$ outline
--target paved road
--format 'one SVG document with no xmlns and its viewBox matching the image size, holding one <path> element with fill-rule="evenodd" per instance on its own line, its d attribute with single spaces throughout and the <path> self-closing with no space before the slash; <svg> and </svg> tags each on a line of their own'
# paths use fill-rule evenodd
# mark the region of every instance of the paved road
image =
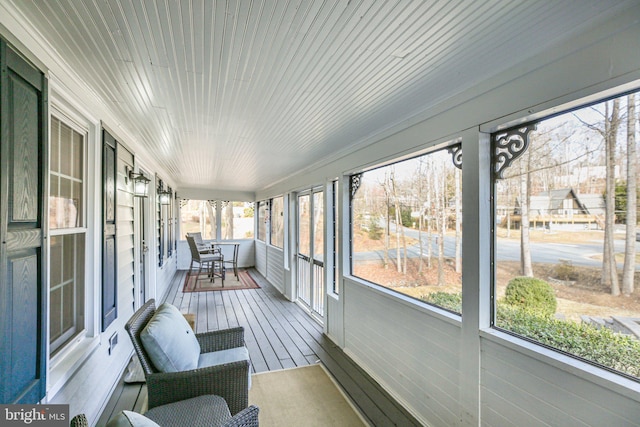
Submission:
<svg viewBox="0 0 640 427">
<path fill-rule="evenodd" d="M 545 243 L 531 243 L 532 263 L 558 263 L 562 260 L 569 260 L 573 265 L 580 266 L 601 267 L 602 261 L 593 257 L 602 253 L 602 242 L 594 242 L 581 244 Z M 509 239 L 499 238 L 497 242 L 497 261 L 520 261 L 520 243 Z M 356 260 L 384 259 L 384 250 L 353 254 Z M 451 236 L 445 236 L 445 256 L 452 258 L 455 254 L 455 238 Z M 419 257 L 419 244 L 407 248 L 408 257 Z M 406 236 L 418 241 L 418 231 L 411 229 L 405 229 Z M 616 240 L 614 244 L 616 252 L 624 252 L 624 241 Z M 423 245 L 423 256 L 426 256 L 428 241 L 424 232 L 422 237 Z M 432 255 L 437 256 L 437 247 L 434 235 L 432 241 Z M 396 249 L 389 250 L 389 258 L 394 259 L 396 255 Z M 636 249 L 640 254 L 640 243 L 636 242 Z M 636 264 L 636 270 L 640 270 L 640 264 Z M 622 262 L 618 266 L 622 269 Z"/>
</svg>

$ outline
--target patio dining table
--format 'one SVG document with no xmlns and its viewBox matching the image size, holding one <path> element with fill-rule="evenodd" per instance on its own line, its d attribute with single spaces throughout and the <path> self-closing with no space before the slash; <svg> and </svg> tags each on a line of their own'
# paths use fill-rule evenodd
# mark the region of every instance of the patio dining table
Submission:
<svg viewBox="0 0 640 427">
<path fill-rule="evenodd" d="M 212 245 L 213 248 L 219 248 L 222 253 L 223 246 L 233 246 L 233 257 L 229 260 L 225 258 L 224 263 L 230 263 L 233 265 L 234 275 L 238 280 L 238 257 L 240 242 L 228 241 L 223 241 L 219 242 L 213 242 Z"/>
</svg>

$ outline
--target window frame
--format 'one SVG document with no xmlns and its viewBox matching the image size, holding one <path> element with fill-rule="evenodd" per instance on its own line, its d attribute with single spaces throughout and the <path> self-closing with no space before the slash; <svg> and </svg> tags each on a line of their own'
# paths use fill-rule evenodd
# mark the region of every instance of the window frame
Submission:
<svg viewBox="0 0 640 427">
<path fill-rule="evenodd" d="M 256 202 L 256 213 L 255 213 L 257 224 L 255 232 L 255 240 L 268 244 L 268 236 L 270 236 L 269 227 L 269 200 L 263 200 Z M 264 230 L 264 235 L 261 239 L 261 228 L 260 224 L 263 224 Z M 260 211 L 262 207 L 264 210 Z M 261 212 L 263 213 L 261 216 Z"/>
<path fill-rule="evenodd" d="M 63 355 L 70 349 L 77 338 L 86 334 L 89 326 L 89 322 L 92 310 L 89 304 L 87 296 L 91 291 L 88 287 L 88 277 L 89 272 L 86 266 L 88 258 L 89 219 L 87 215 L 88 211 L 89 178 L 88 173 L 89 154 L 88 153 L 90 133 L 88 126 L 83 126 L 76 120 L 54 105 L 49 114 L 50 129 L 52 128 L 54 120 L 82 136 L 83 151 L 81 156 L 82 168 L 81 176 L 82 192 L 82 203 L 79 213 L 81 221 L 77 226 L 56 228 L 50 227 L 51 191 L 51 177 L 53 172 L 59 178 L 61 171 L 52 172 L 51 165 L 52 151 L 51 147 L 53 135 L 50 130 L 48 141 L 49 161 L 47 165 L 47 170 L 49 186 L 47 190 L 47 226 L 50 237 L 47 244 L 48 265 L 51 265 L 51 243 L 57 237 L 73 236 L 76 241 L 79 236 L 84 240 L 82 258 L 83 265 L 80 271 L 84 272 L 83 276 L 74 280 L 82 279 L 82 299 L 77 298 L 74 307 L 74 322 L 73 331 L 69 330 L 57 338 L 55 342 L 51 342 L 51 306 L 49 306 L 47 336 L 47 353 L 50 360 L 54 360 Z M 50 300 L 51 288 L 51 269 L 49 269 L 47 280 L 48 297 Z M 77 314 L 80 306 L 82 313 L 79 320 Z M 74 266 L 77 262 L 77 251 L 74 257 Z M 74 297 L 78 297 L 78 289 L 74 293 Z"/>
<path fill-rule="evenodd" d="M 490 215 L 491 221 L 490 244 L 490 286 L 488 303 L 489 309 L 489 326 L 480 331 L 481 336 L 492 339 L 514 350 L 522 352 L 538 359 L 545 359 L 545 363 L 549 363 L 565 370 L 578 368 L 589 378 L 593 381 L 604 385 L 603 380 L 619 384 L 626 388 L 639 388 L 640 376 L 636 377 L 577 355 L 541 342 L 529 337 L 496 325 L 497 315 L 497 261 L 495 257 L 497 249 L 497 230 L 495 226 L 497 218 L 497 183 L 500 179 L 496 173 L 495 149 L 493 139 L 494 135 L 504 133 L 512 130 L 536 125 L 544 121 L 629 95 L 633 93 L 640 95 L 640 86 L 631 88 L 627 86 L 610 89 L 604 92 L 597 93 L 532 114 L 530 110 L 524 110 L 521 115 L 515 112 L 505 124 L 497 121 L 480 126 L 480 132 L 486 132 L 491 142 L 488 146 L 490 153 Z"/>
<path fill-rule="evenodd" d="M 285 200 L 284 195 L 270 198 L 268 203 L 269 211 L 269 244 L 274 247 L 284 250 L 285 236 L 285 218 L 284 214 L 285 210 Z M 274 242 L 274 220 L 273 222 L 274 214 L 274 206 L 276 205 L 275 200 L 279 198 L 282 202 L 281 205 L 282 209 L 281 214 L 282 219 L 281 240 L 281 245 L 278 245 L 278 242 Z"/>
<path fill-rule="evenodd" d="M 369 280 L 355 274 L 353 270 L 354 264 L 354 223 L 353 198 L 361 183 L 361 178 L 364 173 L 421 157 L 446 150 L 451 155 L 454 166 L 462 170 L 462 137 L 454 136 L 432 142 L 428 147 L 416 150 L 410 153 L 385 159 L 384 161 L 380 162 L 345 175 L 347 181 L 348 197 L 348 232 L 348 252 L 349 269 L 343 272 L 344 276 L 372 287 L 386 294 L 415 306 L 428 308 L 429 312 L 439 315 L 443 315 L 443 319 L 452 320 L 457 323 L 461 322 L 462 314 L 446 308 L 403 293 L 392 288 Z M 464 203 L 464 191 L 461 186 L 460 202 Z M 460 178 L 462 184 L 462 172 Z M 460 292 L 462 293 L 462 283 Z"/>
</svg>

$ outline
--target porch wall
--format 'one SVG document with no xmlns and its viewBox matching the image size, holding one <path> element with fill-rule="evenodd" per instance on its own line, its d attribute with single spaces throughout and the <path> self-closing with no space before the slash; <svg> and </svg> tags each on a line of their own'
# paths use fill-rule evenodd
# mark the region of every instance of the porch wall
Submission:
<svg viewBox="0 0 640 427">
<path fill-rule="evenodd" d="M 331 322 L 329 334 L 366 371 L 426 426 L 475 425 L 498 426 L 522 425 L 636 425 L 640 417 L 640 384 L 489 328 L 489 196 L 488 184 L 478 185 L 477 178 L 488 173 L 488 135 L 496 126 L 626 84 L 629 89 L 640 85 L 640 57 L 630 53 L 640 51 L 640 7 L 632 12 L 616 18 L 495 77 L 457 95 L 391 129 L 375 141 L 361 141 L 365 147 L 329 160 L 323 165 L 255 195 L 258 201 L 321 183 L 370 165 L 378 164 L 454 138 L 462 138 L 464 150 L 471 144 L 481 146 L 479 154 L 464 157 L 465 180 L 463 210 L 467 209 L 465 223 L 463 251 L 464 318 L 456 317 L 428 307 L 418 307 L 404 298 L 349 276 L 349 224 L 344 223 L 340 226 L 342 286 L 338 301 L 331 298 L 327 318 Z M 347 209 L 341 211 L 340 218 L 349 218 Z"/>
<path fill-rule="evenodd" d="M 284 283 L 284 250 L 268 245 L 264 242 L 256 240 L 255 243 L 255 267 L 274 287 L 284 294 L 285 292 Z"/>
</svg>

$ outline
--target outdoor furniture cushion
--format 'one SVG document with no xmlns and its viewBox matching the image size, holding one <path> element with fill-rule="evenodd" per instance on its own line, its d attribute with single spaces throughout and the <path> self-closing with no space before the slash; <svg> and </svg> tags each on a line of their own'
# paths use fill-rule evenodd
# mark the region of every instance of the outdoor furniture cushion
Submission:
<svg viewBox="0 0 640 427">
<path fill-rule="evenodd" d="M 160 427 L 157 423 L 148 418 L 143 415 L 130 411 L 124 410 L 119 413 L 106 424 L 106 427 Z"/>
<path fill-rule="evenodd" d="M 232 418 L 226 402 L 222 397 L 215 395 L 205 395 L 156 407 L 149 410 L 145 415 L 162 426 L 187 426 L 191 427 L 200 426 L 221 426 L 226 424 Z"/>
<path fill-rule="evenodd" d="M 204 367 L 220 365 L 240 361 L 250 361 L 249 354 L 246 347 L 236 347 L 230 349 L 201 354 L 198 363 L 198 368 L 204 368 Z M 248 382 L 248 387 L 251 388 L 251 373 L 249 369 Z"/>
<path fill-rule="evenodd" d="M 190 326 L 178 309 L 170 304 L 163 302 L 140 334 L 140 338 L 144 347 L 155 367 L 162 372 L 176 372 L 192 370 L 197 368 L 200 355 L 200 346 L 196 337 Z"/>
</svg>

